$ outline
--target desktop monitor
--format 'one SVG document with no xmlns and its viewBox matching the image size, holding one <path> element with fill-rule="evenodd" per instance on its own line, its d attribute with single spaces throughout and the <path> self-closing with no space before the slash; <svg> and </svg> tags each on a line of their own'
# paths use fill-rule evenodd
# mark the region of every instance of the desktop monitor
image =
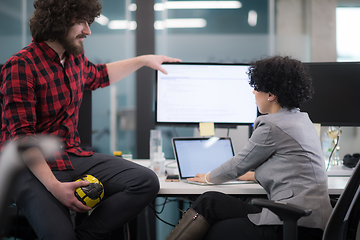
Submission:
<svg viewBox="0 0 360 240">
<path fill-rule="evenodd" d="M 257 117 L 257 108 L 252 89 L 249 84 L 249 79 L 247 74 L 249 65 L 245 64 L 205 63 L 165 63 L 161 66 L 169 73 L 166 75 L 156 70 L 155 121 L 157 125 L 175 124 L 186 125 L 194 125 L 203 122 L 214 122 L 216 127 L 235 127 L 238 125 L 251 125 Z"/>
<path fill-rule="evenodd" d="M 303 63 L 308 69 L 313 80 L 314 92 L 313 98 L 300 107 L 301 111 L 307 112 L 311 120 L 315 123 L 320 123 L 324 126 L 360 126 L 360 113 L 359 109 L 360 99 L 359 95 L 360 83 L 360 62 L 330 62 L 326 63 Z"/>
</svg>

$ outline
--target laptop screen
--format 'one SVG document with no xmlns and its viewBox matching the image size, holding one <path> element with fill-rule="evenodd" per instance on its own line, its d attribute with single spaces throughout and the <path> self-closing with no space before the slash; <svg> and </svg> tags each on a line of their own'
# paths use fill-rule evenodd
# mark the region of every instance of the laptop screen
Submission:
<svg viewBox="0 0 360 240">
<path fill-rule="evenodd" d="M 174 152 L 175 158 L 178 164 L 179 174 L 181 179 L 185 179 L 190 177 L 194 177 L 198 173 L 206 173 L 221 165 L 224 162 L 228 160 L 234 156 L 234 152 L 230 138 L 223 138 L 212 137 L 208 138 L 173 138 L 172 141 Z"/>
</svg>

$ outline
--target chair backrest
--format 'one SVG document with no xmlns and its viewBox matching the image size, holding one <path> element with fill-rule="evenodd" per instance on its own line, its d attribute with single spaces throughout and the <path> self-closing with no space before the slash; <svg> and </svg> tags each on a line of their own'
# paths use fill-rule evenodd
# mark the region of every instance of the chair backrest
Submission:
<svg viewBox="0 0 360 240">
<path fill-rule="evenodd" d="M 92 91 L 88 90 L 86 90 L 85 92 L 84 90 L 83 98 L 81 106 L 79 110 L 79 114 L 78 131 L 80 136 L 81 142 L 81 146 L 84 150 L 91 149 L 92 147 Z"/>
<path fill-rule="evenodd" d="M 334 208 L 326 227 L 324 231 L 323 240 L 335 240 L 356 239 L 360 239 L 360 225 L 359 227 L 360 214 L 360 162 L 358 162 L 343 192 L 340 196 Z"/>
</svg>

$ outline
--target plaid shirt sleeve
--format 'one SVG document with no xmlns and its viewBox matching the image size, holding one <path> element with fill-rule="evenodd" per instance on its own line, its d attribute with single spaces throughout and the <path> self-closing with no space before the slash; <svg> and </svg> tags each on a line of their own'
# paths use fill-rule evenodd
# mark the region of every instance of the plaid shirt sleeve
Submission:
<svg viewBox="0 0 360 240">
<path fill-rule="evenodd" d="M 36 86 L 33 75 L 28 65 L 22 60 L 15 58 L 13 58 L 11 62 L 4 67 L 3 74 L 4 76 L 1 90 L 4 96 L 3 103 L 3 120 L 6 126 L 8 126 L 9 137 L 16 139 L 20 136 L 29 135 L 34 135 L 36 131 L 36 115 L 35 108 L 37 101 L 35 91 Z"/>
<path fill-rule="evenodd" d="M 104 71 L 106 71 L 106 75 L 107 75 L 107 70 L 104 64 L 98 65 L 96 65 L 89 61 L 86 56 L 82 55 L 84 56 L 84 66 L 85 64 L 84 72 L 84 76 L 86 80 L 85 89 L 86 90 L 94 90 L 100 87 L 102 88 L 107 86 L 110 84 L 108 80 L 108 78 L 106 82 L 102 76 L 105 74 Z"/>
<path fill-rule="evenodd" d="M 101 64 L 97 65 L 93 64 L 82 54 L 76 57 L 69 55 L 63 67 L 57 54 L 44 43 L 33 43 L 11 58 L 5 65 L 0 74 L 1 85 L 0 92 L 0 102 L 2 109 L 2 124 L 0 144 L 0 148 L 2 149 L 6 141 L 12 138 L 15 139 L 26 136 L 31 137 L 40 134 L 47 134 L 59 136 L 65 145 L 61 150 L 55 153 L 53 157 L 47 159 L 49 165 L 51 169 L 55 170 L 74 169 L 67 153 L 72 153 L 81 156 L 91 156 L 93 152 L 85 151 L 80 148 L 80 138 L 77 129 L 79 109 L 81 104 L 84 89 L 92 90 L 109 85 L 109 81 L 105 64 Z"/>
</svg>

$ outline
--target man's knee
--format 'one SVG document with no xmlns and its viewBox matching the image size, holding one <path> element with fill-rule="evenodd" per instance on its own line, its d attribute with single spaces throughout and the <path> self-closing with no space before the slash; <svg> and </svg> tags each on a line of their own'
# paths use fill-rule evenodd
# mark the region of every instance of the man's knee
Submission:
<svg viewBox="0 0 360 240">
<path fill-rule="evenodd" d="M 142 173 L 142 177 L 144 180 L 145 187 L 148 189 L 149 193 L 154 194 L 155 197 L 157 193 L 158 193 L 160 188 L 159 179 L 157 175 L 151 170 L 149 169 L 145 169 Z"/>
</svg>

